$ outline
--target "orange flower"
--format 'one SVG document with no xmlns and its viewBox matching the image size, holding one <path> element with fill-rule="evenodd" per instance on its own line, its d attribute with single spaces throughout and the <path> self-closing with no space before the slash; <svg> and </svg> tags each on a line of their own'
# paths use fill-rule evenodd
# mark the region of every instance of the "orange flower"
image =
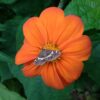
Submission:
<svg viewBox="0 0 100 100">
<path fill-rule="evenodd" d="M 81 20 L 78 16 L 72 15 L 64 16 L 64 12 L 59 8 L 53 7 L 52 7 L 45 9 L 40 15 L 40 17 L 33 17 L 27 20 L 23 26 L 23 32 L 25 37 L 23 45 L 17 54 L 15 60 L 17 65 L 22 64 L 24 64 L 24 66 L 22 70 L 25 76 L 27 76 L 31 77 L 40 75 L 44 81 L 48 86 L 53 87 L 57 89 L 62 89 L 66 86 L 70 84 L 77 79 L 80 75 L 83 69 L 83 65 L 82 61 L 86 61 L 89 58 L 91 50 L 91 42 L 88 36 L 82 34 L 84 30 L 84 26 Z"/>
</svg>

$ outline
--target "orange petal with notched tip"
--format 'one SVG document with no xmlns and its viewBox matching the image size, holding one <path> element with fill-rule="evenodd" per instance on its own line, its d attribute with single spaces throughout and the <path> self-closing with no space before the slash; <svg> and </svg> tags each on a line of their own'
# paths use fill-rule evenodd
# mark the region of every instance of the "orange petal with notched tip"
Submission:
<svg viewBox="0 0 100 100">
<path fill-rule="evenodd" d="M 45 69 L 47 70 L 42 69 L 42 70 L 41 74 L 43 79 L 47 85 L 53 87 L 57 89 L 63 89 L 64 87 L 64 85 L 62 81 L 58 75 L 56 71 L 55 64 L 48 64 L 48 66 L 45 66 Z"/>
<path fill-rule="evenodd" d="M 73 82 L 74 81 L 78 78 L 79 78 L 80 75 L 83 69 L 83 63 L 82 62 L 77 60 L 76 58 L 71 57 L 68 57 L 64 58 L 63 60 L 63 58 L 58 62 L 56 62 L 56 68 L 59 75 L 60 76 L 61 76 L 63 80 L 65 80 L 67 84 L 65 85 L 69 85 L 68 84 Z"/>
<path fill-rule="evenodd" d="M 77 57 L 75 58 L 83 61 L 84 61 L 88 59 L 91 53 L 91 42 L 88 36 L 84 35 L 82 37 L 73 41 L 69 43 L 67 43 L 63 45 L 63 44 L 60 46 L 58 47 L 60 47 L 62 51 L 62 55 L 63 57 L 66 56 L 70 56 Z"/>
<path fill-rule="evenodd" d="M 17 65 L 25 63 L 34 59 L 37 57 L 40 51 L 40 49 L 36 47 L 31 46 L 27 41 L 24 41 L 24 43 L 22 47 L 20 49 L 16 55 L 15 60 L 15 62 Z"/>
<path fill-rule="evenodd" d="M 48 8 L 41 13 L 39 18 L 43 24 L 48 34 L 48 42 L 52 43 L 54 41 L 52 40 L 56 38 L 54 34 L 55 34 L 55 30 L 57 26 L 61 23 L 64 18 L 64 14 L 63 10 L 59 9 L 61 8 L 53 7 L 49 7 L 51 8 Z"/>
<path fill-rule="evenodd" d="M 84 30 L 84 26 L 81 20 L 78 16 L 73 15 L 70 15 L 66 16 L 62 24 L 61 23 L 62 26 L 58 28 L 56 32 L 55 33 L 55 41 L 58 46 L 64 43 L 64 42 L 68 42 L 68 41 L 76 39 L 82 36 L 83 30 Z"/>
<path fill-rule="evenodd" d="M 26 39 L 31 45 L 35 47 L 42 48 L 42 47 L 45 43 L 46 41 L 47 43 L 47 34 L 45 29 L 42 24 L 39 20 L 38 17 L 33 17 L 29 19 L 24 23 L 23 28 L 23 32 Z"/>
<path fill-rule="evenodd" d="M 64 87 L 63 83 L 57 73 L 55 67 L 56 66 L 51 64 L 48 68 L 48 78 L 49 78 L 51 83 L 51 87 L 53 87 L 57 89 L 63 89 Z"/>
<path fill-rule="evenodd" d="M 63 79 L 66 84 L 67 84 L 71 82 L 71 80 L 74 80 L 72 78 L 64 67 L 61 63 L 56 63 L 56 68 L 57 72 L 62 79 L 62 81 Z"/>
<path fill-rule="evenodd" d="M 35 66 L 33 62 L 34 61 L 30 61 L 30 62 L 25 63 L 23 69 L 22 67 L 22 72 L 23 72 L 25 76 L 30 77 L 40 75 L 40 73 L 42 66 Z"/>
</svg>

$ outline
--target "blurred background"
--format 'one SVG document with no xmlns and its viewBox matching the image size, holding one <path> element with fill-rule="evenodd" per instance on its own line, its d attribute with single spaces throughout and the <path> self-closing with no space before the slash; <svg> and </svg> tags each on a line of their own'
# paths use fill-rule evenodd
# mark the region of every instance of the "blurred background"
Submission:
<svg viewBox="0 0 100 100">
<path fill-rule="evenodd" d="M 0 100 L 100 100 L 100 0 L 0 0 Z M 80 16 L 84 22 L 85 28 L 84 34 L 88 35 L 91 39 L 92 43 L 92 53 L 90 58 L 88 61 L 84 62 L 84 70 L 80 78 L 72 84 L 64 89 L 65 90 L 56 90 L 52 88 L 46 86 L 41 79 L 41 77 L 32 78 L 28 78 L 24 77 L 20 69 L 21 69 L 22 66 L 19 67 L 15 65 L 14 61 L 17 50 L 21 47 L 23 40 L 23 36 L 22 27 L 24 22 L 29 18 L 33 16 L 39 16 L 39 14 L 46 8 L 52 6 L 61 7 L 64 11 L 65 15 L 72 14 L 74 14 Z"/>
</svg>

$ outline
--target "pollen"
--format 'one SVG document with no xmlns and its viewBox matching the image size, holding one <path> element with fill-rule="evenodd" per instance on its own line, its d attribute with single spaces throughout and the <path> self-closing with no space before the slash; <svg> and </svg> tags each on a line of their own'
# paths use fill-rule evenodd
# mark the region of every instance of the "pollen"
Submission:
<svg viewBox="0 0 100 100">
<path fill-rule="evenodd" d="M 59 48 L 57 47 L 58 46 L 51 43 L 47 43 L 43 48 L 43 49 L 52 50 L 57 50 L 58 52 Z"/>
</svg>

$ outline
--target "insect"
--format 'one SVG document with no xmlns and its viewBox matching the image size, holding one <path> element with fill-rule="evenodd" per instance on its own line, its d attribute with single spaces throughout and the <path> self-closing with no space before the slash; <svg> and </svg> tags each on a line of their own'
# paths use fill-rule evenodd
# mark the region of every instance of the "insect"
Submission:
<svg viewBox="0 0 100 100">
<path fill-rule="evenodd" d="M 61 52 L 57 50 L 54 50 L 42 49 L 40 53 L 36 59 L 34 60 L 34 64 L 38 66 L 41 65 L 45 64 L 46 62 L 56 60 L 61 54 Z"/>
</svg>

